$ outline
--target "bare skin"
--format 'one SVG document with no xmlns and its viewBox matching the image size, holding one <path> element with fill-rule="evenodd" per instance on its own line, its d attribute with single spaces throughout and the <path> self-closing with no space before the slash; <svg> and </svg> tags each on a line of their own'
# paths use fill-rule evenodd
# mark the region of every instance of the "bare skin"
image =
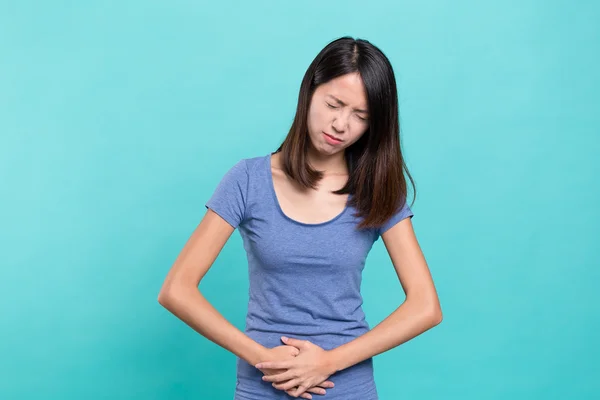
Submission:
<svg viewBox="0 0 600 400">
<path fill-rule="evenodd" d="M 331 191 L 342 188 L 348 178 L 347 173 L 341 173 L 333 175 L 327 175 L 320 181 L 318 190 L 304 190 L 300 188 L 291 180 L 287 176 L 282 169 L 281 162 L 281 153 L 276 153 L 271 156 L 271 169 L 273 178 L 273 182 L 278 201 L 283 212 L 290 218 L 299 222 L 312 224 L 319 223 L 333 219 L 344 210 L 348 195 L 340 195 L 332 194 Z"/>
</svg>

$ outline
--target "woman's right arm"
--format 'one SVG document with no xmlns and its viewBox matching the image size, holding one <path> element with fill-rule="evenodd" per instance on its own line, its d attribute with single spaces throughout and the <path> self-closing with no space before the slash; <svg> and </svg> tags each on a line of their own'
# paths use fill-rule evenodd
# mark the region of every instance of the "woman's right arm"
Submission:
<svg viewBox="0 0 600 400">
<path fill-rule="evenodd" d="M 168 310 L 196 331 L 208 339 L 238 356 L 252 365 L 264 360 L 268 353 L 268 349 L 251 339 L 229 322 L 207 301 L 198 288 L 200 283 L 235 229 L 209 208 L 207 212 L 183 248 L 167 275 L 158 296 L 158 302 Z"/>
<path fill-rule="evenodd" d="M 235 229 L 215 212 L 208 208 L 207 212 L 193 233 L 176 259 L 167 276 L 158 295 L 158 302 L 168 310 L 196 331 L 208 339 L 233 353 L 246 361 L 251 365 L 270 360 L 285 360 L 295 356 L 299 353 L 298 349 L 292 346 L 282 345 L 269 349 L 254 341 L 226 320 L 205 298 L 201 293 L 198 287 L 200 283 Z M 332 381 L 326 381 L 317 386 L 309 389 L 308 392 L 322 395 L 326 394 L 325 388 L 333 387 Z M 283 372 L 279 370 L 260 369 L 264 373 L 269 374 Z M 311 394 L 305 392 L 300 397 L 308 399 L 312 398 Z"/>
</svg>

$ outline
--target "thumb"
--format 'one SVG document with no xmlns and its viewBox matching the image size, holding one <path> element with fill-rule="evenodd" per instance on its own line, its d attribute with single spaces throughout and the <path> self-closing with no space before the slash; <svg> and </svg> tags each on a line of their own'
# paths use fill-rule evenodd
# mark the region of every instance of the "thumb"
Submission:
<svg viewBox="0 0 600 400">
<path fill-rule="evenodd" d="M 301 349 L 305 347 L 305 341 L 296 339 L 290 338 L 283 336 L 282 335 L 282 340 L 285 344 L 289 345 L 294 346 Z"/>
</svg>

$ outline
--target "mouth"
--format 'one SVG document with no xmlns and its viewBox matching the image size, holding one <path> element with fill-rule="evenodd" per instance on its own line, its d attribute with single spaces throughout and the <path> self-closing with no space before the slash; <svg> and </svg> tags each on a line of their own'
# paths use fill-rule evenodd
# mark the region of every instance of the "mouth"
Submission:
<svg viewBox="0 0 600 400">
<path fill-rule="evenodd" d="M 333 141 L 337 143 L 341 143 L 342 141 L 342 140 L 335 137 L 327 133 L 323 132 L 325 136 L 329 138 Z"/>
</svg>

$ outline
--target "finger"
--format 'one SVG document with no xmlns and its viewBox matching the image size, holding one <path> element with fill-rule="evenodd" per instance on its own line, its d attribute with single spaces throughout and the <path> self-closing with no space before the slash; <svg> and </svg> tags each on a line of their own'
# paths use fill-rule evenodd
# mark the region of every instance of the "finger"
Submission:
<svg viewBox="0 0 600 400">
<path fill-rule="evenodd" d="M 302 394 L 299 397 L 308 399 L 312 399 L 312 395 L 310 395 L 310 394 L 306 392 Z M 291 390 L 286 391 L 287 394 L 291 396 L 294 389 L 289 389 Z"/>
<path fill-rule="evenodd" d="M 325 388 L 332 388 L 336 385 L 331 381 L 325 381 L 318 385 L 319 386 Z"/>
<path fill-rule="evenodd" d="M 284 369 L 260 369 L 261 373 L 262 371 L 264 375 L 273 375 L 282 373 L 288 371 Z"/>
<path fill-rule="evenodd" d="M 256 368 L 260 369 L 264 368 L 269 369 L 289 369 L 293 364 L 290 363 L 290 361 L 268 361 L 266 362 L 262 362 L 255 365 Z"/>
<path fill-rule="evenodd" d="M 314 394 L 324 395 L 326 394 L 326 390 L 320 387 L 314 387 L 309 389 L 308 388 L 307 392 L 316 393 Z"/>
<path fill-rule="evenodd" d="M 277 389 L 287 391 L 294 388 L 299 385 L 300 381 L 300 379 L 296 378 L 297 379 L 292 379 L 286 382 L 280 383 L 273 383 L 273 386 Z"/>
<path fill-rule="evenodd" d="M 300 350 L 297 347 L 293 346 L 287 346 L 290 350 L 290 354 L 293 356 L 298 356 L 300 354 Z"/>
<path fill-rule="evenodd" d="M 290 338 L 283 336 L 282 341 L 287 344 L 290 345 L 294 346 L 300 349 L 305 348 L 309 342 L 305 340 L 301 340 Z"/>
<path fill-rule="evenodd" d="M 303 393 L 309 388 L 302 384 L 298 386 L 298 388 L 294 391 L 293 391 L 291 395 L 294 397 L 298 397 L 299 396 Z"/>
<path fill-rule="evenodd" d="M 262 377 L 262 380 L 269 382 L 280 383 L 287 381 L 295 377 L 294 376 L 290 371 L 286 371 L 281 373 L 272 375 L 266 375 Z"/>
</svg>

